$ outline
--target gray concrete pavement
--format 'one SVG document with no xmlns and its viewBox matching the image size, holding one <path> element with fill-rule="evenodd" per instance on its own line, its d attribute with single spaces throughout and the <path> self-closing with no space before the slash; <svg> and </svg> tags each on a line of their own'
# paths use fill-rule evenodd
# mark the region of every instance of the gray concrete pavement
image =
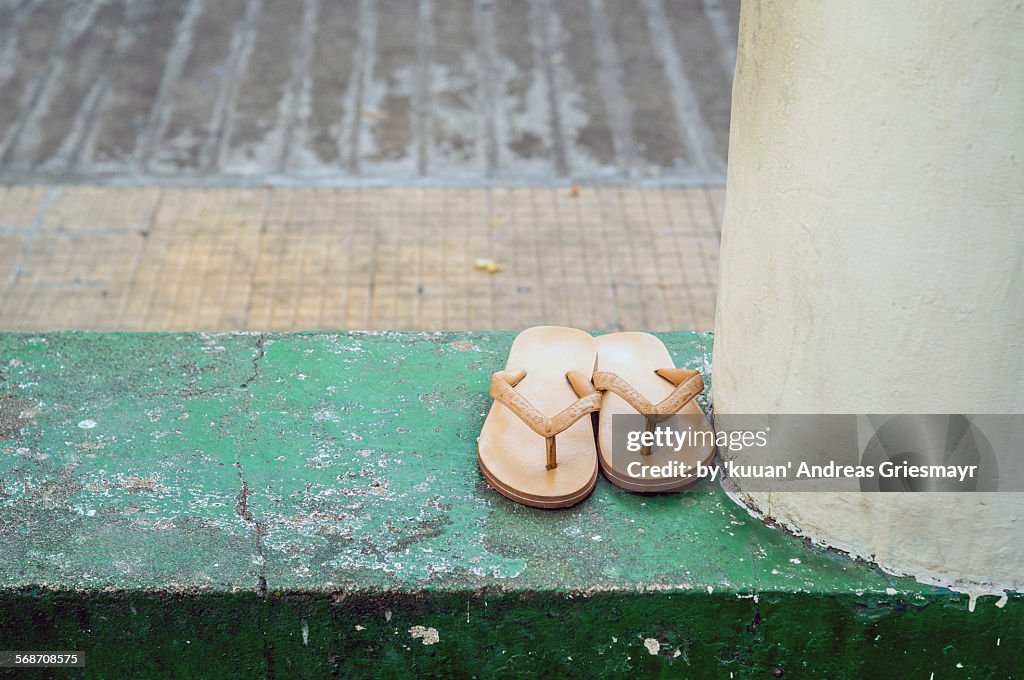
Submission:
<svg viewBox="0 0 1024 680">
<path fill-rule="evenodd" d="M 468 185 L 622 181 L 678 185 L 723 184 L 738 0 L 69 0 L 0 0 L 0 183 L 73 182 L 188 184 Z"/>
</svg>

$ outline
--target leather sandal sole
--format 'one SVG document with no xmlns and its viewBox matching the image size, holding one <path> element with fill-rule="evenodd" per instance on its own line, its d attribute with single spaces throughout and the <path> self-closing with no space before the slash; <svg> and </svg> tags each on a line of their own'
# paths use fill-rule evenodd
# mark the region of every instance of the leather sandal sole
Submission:
<svg viewBox="0 0 1024 680">
<path fill-rule="evenodd" d="M 698 481 L 696 473 L 672 477 L 641 477 L 628 474 L 629 463 L 636 461 L 649 466 L 677 463 L 694 470 L 698 463 L 706 465 L 715 456 L 714 431 L 694 397 L 704 388 L 697 372 L 675 368 L 670 354 L 660 339 L 648 333 L 622 332 L 597 337 L 598 355 L 595 384 L 605 390 L 598 421 L 599 463 L 602 473 L 616 486 L 634 492 L 655 493 L 679 490 Z M 659 448 L 648 455 L 613 450 L 613 417 L 621 415 L 637 416 L 644 410 L 653 415 L 659 405 L 669 413 L 688 417 L 686 423 L 710 435 L 710 445 L 686 446 L 677 451 Z M 623 398 L 612 389 L 625 394 L 629 399 Z"/>
<path fill-rule="evenodd" d="M 581 330 L 561 327 L 541 326 L 525 330 L 516 337 L 510 350 L 506 369 L 492 376 L 491 394 L 495 399 L 482 427 L 478 444 L 478 461 L 483 476 L 492 487 L 511 500 L 536 508 L 563 508 L 579 503 L 593 491 L 597 476 L 597 450 L 591 418 L 586 415 L 599 408 L 600 398 L 590 383 L 598 348 L 593 337 Z M 557 460 L 553 468 L 547 455 Z"/>
</svg>

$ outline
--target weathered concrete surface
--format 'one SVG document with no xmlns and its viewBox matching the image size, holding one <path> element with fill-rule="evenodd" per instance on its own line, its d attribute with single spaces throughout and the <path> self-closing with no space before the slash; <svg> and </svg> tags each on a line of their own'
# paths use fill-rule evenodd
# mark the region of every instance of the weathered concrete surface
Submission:
<svg viewBox="0 0 1024 680">
<path fill-rule="evenodd" d="M 85 651 L 87 670 L 97 676 L 146 672 L 302 676 L 352 672 L 509 675 L 556 673 L 757 675 L 836 675 L 908 670 L 946 675 L 960 666 L 979 677 L 1021 668 L 1024 603 L 1017 595 L 998 606 L 985 599 L 969 614 L 965 596 L 879 573 L 867 565 L 816 549 L 750 518 L 712 483 L 687 493 L 648 497 L 617 492 L 602 480 L 593 496 L 576 509 L 545 513 L 513 504 L 486 487 L 475 464 L 475 439 L 488 405 L 486 386 L 490 372 L 503 366 L 511 333 L 214 335 L 208 334 L 0 334 L 0 646 L 8 648 L 73 648 Z M 699 368 L 709 381 L 710 334 L 663 334 L 679 366 Z"/>
<path fill-rule="evenodd" d="M 0 17 L 0 182 L 101 181 L 115 183 L 252 184 L 545 184 L 550 182 L 647 180 L 655 184 L 723 184 L 731 81 L 734 65 L 739 0 L 645 0 L 639 3 L 586 0 L 495 2 L 488 0 L 82 0 L 1 0 Z"/>
</svg>

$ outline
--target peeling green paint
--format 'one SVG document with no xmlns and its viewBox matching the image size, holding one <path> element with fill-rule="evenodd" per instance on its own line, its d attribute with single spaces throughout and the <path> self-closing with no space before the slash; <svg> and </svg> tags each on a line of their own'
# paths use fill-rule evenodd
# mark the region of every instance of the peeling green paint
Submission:
<svg viewBox="0 0 1024 680">
<path fill-rule="evenodd" d="M 956 655 L 977 665 L 975 676 L 1020 666 L 1022 603 L 1016 595 L 1001 609 L 984 600 L 967 616 L 965 596 L 890 576 L 759 523 L 730 501 L 716 484 L 704 483 L 684 495 L 642 496 L 619 492 L 601 479 L 593 496 L 575 509 L 548 513 L 513 504 L 486 487 L 476 467 L 475 440 L 487 409 L 488 375 L 503 366 L 512 333 L 362 334 L 0 334 L 0 648 L 35 640 L 77 645 L 112 664 L 121 655 L 137 669 L 185 668 L 198 648 L 265 672 L 269 655 L 282 675 L 378 667 L 449 673 L 476 651 L 485 675 L 520 668 L 666 673 L 697 668 L 739 676 L 770 667 L 857 671 L 875 667 L 849 655 L 903 649 L 905 665 L 918 658 L 945 662 L 940 631 L 957 630 Z M 710 334 L 661 333 L 679 365 L 700 369 L 710 383 Z M 416 624 L 437 629 L 441 639 L 431 646 L 406 631 Z M 161 645 L 162 662 L 145 659 L 144 644 Z M 656 657 L 642 643 L 649 636 L 658 642 Z M 75 617 L 88 619 L 87 633 L 74 628 Z M 302 619 L 312 643 L 301 643 Z M 982 654 L 989 637 L 1001 645 Z"/>
<path fill-rule="evenodd" d="M 757 602 L 728 595 L 701 596 L 694 593 L 652 593 L 642 596 L 614 591 L 574 597 L 551 591 L 511 593 L 472 592 L 305 594 L 209 593 L 187 597 L 132 591 L 88 594 L 33 592 L 0 594 L 0 636 L 6 645 L 28 645 L 83 650 L 87 674 L 96 677 L 353 677 L 707 677 L 736 678 L 873 677 L 1013 677 L 1022 664 L 1022 602 L 1017 598 L 1001 610 L 967 612 L 965 605 L 913 604 L 902 599 L 794 593 L 768 593 Z M 437 631 L 437 643 L 427 644 L 414 634 L 416 626 Z M 648 638 L 659 642 L 656 655 L 644 643 Z"/>
</svg>

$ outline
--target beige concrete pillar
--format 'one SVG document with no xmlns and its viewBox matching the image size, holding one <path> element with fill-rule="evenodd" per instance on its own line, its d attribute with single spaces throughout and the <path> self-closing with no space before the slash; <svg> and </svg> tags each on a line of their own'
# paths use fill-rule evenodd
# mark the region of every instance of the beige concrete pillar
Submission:
<svg viewBox="0 0 1024 680">
<path fill-rule="evenodd" d="M 743 3 L 733 106 L 713 370 L 714 405 L 717 413 L 1024 413 L 1024 5 L 1005 1 L 780 0 Z M 1024 589 L 1024 494 L 748 494 L 742 500 L 800 533 L 880 564 L 883 568 L 975 592 Z"/>
</svg>

